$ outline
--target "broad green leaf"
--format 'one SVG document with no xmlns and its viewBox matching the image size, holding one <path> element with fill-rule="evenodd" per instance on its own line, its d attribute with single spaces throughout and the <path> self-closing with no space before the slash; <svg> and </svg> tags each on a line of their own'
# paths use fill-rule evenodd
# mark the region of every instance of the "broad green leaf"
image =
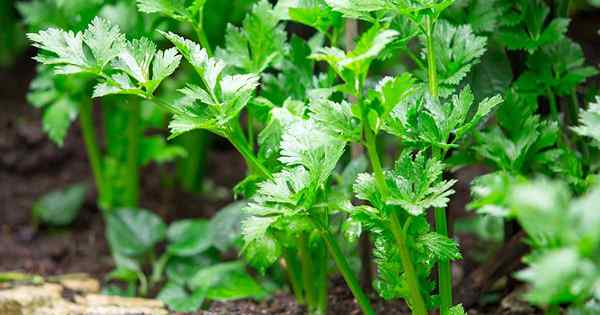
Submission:
<svg viewBox="0 0 600 315">
<path fill-rule="evenodd" d="M 153 246 L 164 239 L 166 231 L 166 227 L 162 219 L 155 214 L 147 210 L 141 209 L 123 208 L 114 210 L 107 216 L 107 237 L 112 249 L 117 252 L 129 256 L 138 256 L 152 250 Z"/>
<path fill-rule="evenodd" d="M 212 245 L 213 239 L 213 228 L 207 220 L 197 219 L 187 219 L 174 222 L 170 224 L 167 230 L 166 235 L 168 242 L 167 251 L 173 255 L 182 256 L 191 256 L 199 254 L 205 251 Z"/>
<path fill-rule="evenodd" d="M 157 299 L 164 302 L 169 308 L 171 310 L 178 312 L 196 312 L 202 305 L 206 296 L 206 288 L 198 288 L 192 292 L 188 292 L 185 287 L 169 282 L 161 290 L 158 294 Z"/>
<path fill-rule="evenodd" d="M 209 266 L 219 261 L 216 259 L 201 255 L 186 257 L 174 256 L 169 258 L 165 270 L 166 275 L 169 282 L 182 286 L 186 286 L 188 281 L 201 269 Z"/>
<path fill-rule="evenodd" d="M 82 184 L 76 184 L 61 190 L 56 190 L 45 195 L 33 205 L 32 216 L 41 223 L 53 226 L 65 226 L 71 224 L 76 218 L 84 202 L 87 191 L 87 187 Z"/>
<path fill-rule="evenodd" d="M 208 299 L 215 300 L 224 301 L 250 297 L 257 298 L 265 296 L 265 290 L 246 272 L 244 263 L 237 261 L 233 261 L 214 265 L 200 270 L 190 279 L 189 286 L 195 290 L 202 288 L 206 290 Z"/>
<path fill-rule="evenodd" d="M 235 243 L 235 242 L 241 238 L 241 224 L 248 215 L 242 210 L 248 203 L 244 201 L 237 201 L 226 206 L 218 211 L 209 222 L 213 235 L 212 244 L 218 249 L 223 252 L 231 248 Z"/>
</svg>

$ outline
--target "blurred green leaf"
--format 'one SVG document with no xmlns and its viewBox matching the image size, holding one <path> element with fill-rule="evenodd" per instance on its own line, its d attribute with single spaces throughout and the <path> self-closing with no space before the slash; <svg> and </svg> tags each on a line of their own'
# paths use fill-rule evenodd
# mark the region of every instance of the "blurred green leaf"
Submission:
<svg viewBox="0 0 600 315">
<path fill-rule="evenodd" d="M 87 191 L 87 186 L 83 184 L 76 184 L 61 190 L 58 190 L 48 193 L 35 203 L 32 210 L 32 214 L 34 218 L 42 223 L 54 226 L 65 226 L 71 224 L 76 218 L 84 202 Z"/>
<path fill-rule="evenodd" d="M 112 210 L 107 217 L 107 237 L 113 250 L 128 256 L 138 256 L 144 254 L 153 249 L 154 245 L 165 238 L 166 230 L 166 226 L 160 217 L 150 211 L 142 209 L 124 208 Z"/>
</svg>

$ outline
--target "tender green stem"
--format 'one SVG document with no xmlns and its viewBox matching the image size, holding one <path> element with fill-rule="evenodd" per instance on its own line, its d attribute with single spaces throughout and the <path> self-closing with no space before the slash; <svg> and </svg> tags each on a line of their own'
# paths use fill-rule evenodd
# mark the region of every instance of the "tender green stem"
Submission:
<svg viewBox="0 0 600 315">
<path fill-rule="evenodd" d="M 127 189 L 124 200 L 125 206 L 136 207 L 138 206 L 139 198 L 139 146 L 141 134 L 141 116 L 139 99 L 135 98 L 131 98 L 129 104 L 130 110 L 130 114 L 128 118 L 127 137 L 128 141 L 127 146 L 127 173 L 126 175 Z"/>
<path fill-rule="evenodd" d="M 254 131 L 253 116 L 251 110 L 247 110 L 247 126 L 248 140 L 248 144 L 251 151 L 254 152 Z"/>
<path fill-rule="evenodd" d="M 400 223 L 397 215 L 395 212 L 391 212 L 390 219 L 390 226 L 395 239 L 398 246 L 401 258 L 402 264 L 405 270 L 407 284 L 409 288 L 411 300 L 411 307 L 414 315 L 427 315 L 427 310 L 421 294 L 416 274 L 410 255 L 410 253 L 406 245 L 406 236 Z"/>
<path fill-rule="evenodd" d="M 152 284 L 158 283 L 162 278 L 162 275 L 167 264 L 171 256 L 169 253 L 164 253 L 153 265 L 152 275 L 150 280 Z"/>
<path fill-rule="evenodd" d="M 438 282 L 440 297 L 440 315 L 448 315 L 453 304 L 452 289 L 452 279 L 451 264 L 449 260 L 438 261 Z M 447 237 L 449 236 L 446 209 L 444 208 L 435 208 L 434 211 L 436 232 Z M 438 148 L 432 148 L 432 157 L 438 160 L 443 158 L 444 153 Z"/>
<path fill-rule="evenodd" d="M 432 97 L 436 99 L 438 98 L 438 91 L 437 74 L 435 58 L 433 47 L 433 30 L 434 26 L 432 18 L 430 16 L 426 16 L 425 19 L 426 45 L 427 52 L 428 74 L 428 81 L 429 91 Z"/>
<path fill-rule="evenodd" d="M 208 132 L 204 130 L 194 130 L 178 137 L 176 140 L 185 147 L 187 154 L 185 158 L 178 160 L 177 167 L 178 177 L 181 184 L 184 189 L 189 192 L 199 192 L 202 188 L 202 179 L 204 175 L 204 165 L 206 158 L 206 151 L 208 140 Z"/>
<path fill-rule="evenodd" d="M 351 269 L 337 242 L 328 230 L 322 229 L 321 233 L 329 252 L 332 256 L 339 270 L 357 301 L 358 304 L 364 315 L 376 315 L 370 303 L 368 298 L 359 284 L 358 280 Z"/>
<path fill-rule="evenodd" d="M 375 178 L 377 186 L 383 196 L 389 195 L 389 190 L 385 181 L 384 173 L 377 150 L 376 140 L 376 136 L 370 128 L 369 126 L 365 125 L 364 127 L 365 133 L 364 131 L 365 136 L 367 153 L 369 157 Z"/>
<path fill-rule="evenodd" d="M 228 139 L 232 144 L 244 158 L 249 168 L 260 176 L 268 179 L 272 178 L 271 172 L 258 160 L 250 148 L 248 143 L 245 138 L 241 129 L 238 123 L 233 129 L 231 133 L 228 135 Z"/>
<path fill-rule="evenodd" d="M 301 305 L 305 303 L 303 293 L 303 289 L 301 275 L 301 267 L 297 257 L 296 253 L 289 249 L 290 248 L 285 248 L 283 254 L 292 290 L 296 299 L 296 302 Z"/>
<path fill-rule="evenodd" d="M 299 236 L 297 241 L 301 263 L 302 269 L 302 277 L 304 289 L 305 291 L 306 301 L 309 308 L 309 312 L 313 313 L 316 307 L 316 284 L 313 279 L 314 269 L 312 263 L 312 259 L 309 248 L 308 241 L 304 233 Z"/>
<path fill-rule="evenodd" d="M 452 306 L 452 274 L 450 261 L 446 260 L 438 261 L 439 293 L 440 291 L 440 311 L 441 315 L 446 315 L 450 313 L 450 309 Z M 436 232 L 442 235 L 448 236 L 447 220 L 445 208 L 434 208 Z"/>
<path fill-rule="evenodd" d="M 137 276 L 140 283 L 139 290 L 139 295 L 143 297 L 148 295 L 148 281 L 146 276 L 143 272 L 139 271 L 140 272 L 136 272 Z"/>
<path fill-rule="evenodd" d="M 449 261 L 440 261 L 438 264 L 438 274 L 440 302 L 440 315 L 448 315 L 452 306 L 452 278 L 451 269 Z M 429 91 L 432 97 L 437 100 L 438 96 L 438 88 L 436 64 L 435 54 L 433 48 L 433 35 L 434 23 L 431 17 L 427 16 L 425 19 L 425 28 L 427 43 L 427 58 Z M 445 209 L 441 208 L 435 208 L 436 232 L 448 237 L 447 221 Z M 438 148 L 432 150 L 439 152 Z M 440 153 L 436 153 L 439 159 Z"/>
<path fill-rule="evenodd" d="M 92 105 L 90 100 L 87 99 L 81 102 L 79 118 L 85 145 L 87 155 L 92 171 L 96 188 L 98 192 L 99 199 L 101 202 L 100 207 L 103 211 L 109 205 L 111 201 L 108 194 L 109 190 L 105 189 L 105 182 L 102 171 L 100 151 L 96 140 L 97 138 L 92 116 Z"/>
<path fill-rule="evenodd" d="M 318 257 L 317 261 L 318 267 L 318 276 L 317 299 L 317 313 L 320 315 L 327 315 L 328 299 L 328 293 L 327 289 L 328 285 L 327 268 L 327 250 L 325 245 L 320 241 L 318 248 Z"/>
<path fill-rule="evenodd" d="M 552 90 L 547 88 L 546 95 L 550 105 L 550 112 L 552 119 L 556 121 L 562 129 L 562 123 L 559 116 L 558 108 L 555 96 Z"/>
<path fill-rule="evenodd" d="M 390 216 L 391 222 L 390 227 L 400 251 L 401 258 L 410 292 L 413 314 L 418 315 L 427 315 L 427 310 L 421 292 L 413 264 L 406 243 L 406 238 L 396 213 L 392 211 Z M 377 186 L 383 196 L 389 195 L 389 190 L 386 183 L 383 170 L 376 147 L 375 134 L 370 130 L 368 126 L 365 126 L 366 147 L 371 163 Z"/>
<path fill-rule="evenodd" d="M 426 68 L 425 64 L 408 48 L 401 50 L 406 53 L 406 54 L 419 68 L 424 69 Z"/>
<path fill-rule="evenodd" d="M 557 17 L 565 18 L 568 17 L 570 2 L 572 1 L 568 0 L 555 0 L 555 8 L 556 12 L 555 13 Z"/>
<path fill-rule="evenodd" d="M 573 88 L 570 94 L 571 100 L 569 108 L 570 108 L 570 123 L 573 124 L 577 122 L 579 114 L 579 110 L 580 106 L 576 90 L 577 89 Z"/>
<path fill-rule="evenodd" d="M 199 41 L 202 47 L 206 49 L 208 56 L 211 57 L 213 56 L 213 52 L 212 47 L 211 47 L 205 32 L 204 29 L 203 22 L 203 18 L 201 15 L 199 18 L 198 25 L 194 25 L 194 31 L 195 29 Z"/>
</svg>

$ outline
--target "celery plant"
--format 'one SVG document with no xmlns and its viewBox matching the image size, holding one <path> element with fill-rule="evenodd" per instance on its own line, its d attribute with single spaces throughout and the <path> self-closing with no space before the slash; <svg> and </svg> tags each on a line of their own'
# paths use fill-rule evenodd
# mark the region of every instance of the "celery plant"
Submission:
<svg viewBox="0 0 600 315">
<path fill-rule="evenodd" d="M 92 97 L 102 97 L 115 94 L 128 95 L 122 98 L 129 110 L 127 121 L 126 136 L 127 149 L 124 155 L 127 157 L 125 191 L 122 198 L 123 205 L 136 206 L 138 202 L 139 185 L 140 143 L 141 134 L 140 103 L 142 99 L 150 99 L 162 81 L 176 70 L 181 58 L 174 49 L 162 51 L 156 49 L 155 44 L 145 38 L 127 41 L 117 26 L 101 18 L 95 18 L 84 32 L 72 33 L 53 28 L 28 35 L 30 39 L 41 51 L 36 58 L 40 63 L 51 66 L 57 74 L 63 75 L 86 74 L 99 79 L 93 90 Z M 88 103 L 81 107 L 80 115 L 86 146 L 100 195 L 101 208 L 110 209 L 113 205 L 114 192 L 108 194 L 110 179 L 102 168 L 100 152 L 94 133 L 91 105 Z M 168 154 L 178 154 L 175 150 Z"/>
</svg>

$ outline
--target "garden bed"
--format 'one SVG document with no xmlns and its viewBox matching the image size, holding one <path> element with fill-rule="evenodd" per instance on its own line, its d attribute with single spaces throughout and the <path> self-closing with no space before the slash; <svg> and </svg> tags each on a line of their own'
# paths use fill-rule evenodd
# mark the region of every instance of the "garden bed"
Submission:
<svg viewBox="0 0 600 315">
<path fill-rule="evenodd" d="M 104 221 L 94 202 L 94 195 L 88 194 L 84 207 L 72 227 L 61 229 L 37 228 L 31 225 L 31 208 L 40 195 L 57 187 L 80 181 L 91 181 L 80 134 L 77 126 L 70 131 L 63 148 L 58 148 L 44 136 L 40 125 L 39 112 L 24 103 L 23 99 L 34 66 L 25 58 L 15 69 L 0 76 L 0 80 L 7 83 L 10 78 L 16 78 L 10 87 L 0 90 L 6 105 L 0 108 L 0 125 L 3 131 L 0 135 L 0 147 L 3 153 L 0 168 L 0 223 L 0 271 L 18 271 L 46 276 L 54 276 L 72 273 L 87 273 L 101 281 L 115 267 L 104 234 Z M 188 217 L 209 217 L 217 210 L 228 203 L 229 199 L 214 201 L 181 191 L 161 193 L 160 181 L 152 175 L 154 171 L 149 169 L 143 180 L 142 206 L 157 210 L 165 219 L 172 220 Z M 286 293 L 278 293 L 263 301 L 245 300 L 225 302 L 213 302 L 207 311 L 198 314 L 220 314 L 253 315 L 263 314 L 282 315 L 305 314 L 307 309 L 296 304 L 293 295 Z M 226 147 L 212 151 L 209 161 L 212 172 L 208 177 L 218 179 L 217 185 L 232 186 L 243 173 L 243 162 L 232 148 Z M 531 315 L 532 308 L 521 309 L 522 305 L 507 298 L 502 304 L 502 299 L 510 294 L 510 289 L 502 286 L 493 294 L 498 294 L 497 301 L 485 306 L 476 306 L 469 310 L 470 315 Z M 333 282 L 328 301 L 330 314 L 360 314 L 360 310 L 342 279 L 338 278 Z M 464 204 L 468 199 L 468 180 L 484 169 L 477 167 L 462 172 L 457 189 L 460 195 L 451 206 L 462 216 Z M 400 301 L 387 302 L 380 299 L 373 291 L 370 295 L 378 314 L 395 315 L 408 314 L 405 304 Z M 456 263 L 455 270 L 462 278 L 476 267 L 476 261 L 467 259 Z M 486 245 L 464 234 L 461 244 L 465 253 Z M 219 167 L 220 163 L 227 164 L 227 168 Z M 198 205 L 190 209 L 189 204 Z"/>
<path fill-rule="evenodd" d="M 597 251 L 600 235 L 585 225 L 598 192 L 598 133 L 590 116 L 600 113 L 597 69 L 600 62 L 600 11 L 587 6 L 572 17 L 568 28 L 559 2 L 523 2 L 527 8 L 548 9 L 538 24 L 514 20 L 509 8 L 499 32 L 460 12 L 476 6 L 430 7 L 398 12 L 386 7 L 348 9 L 338 2 L 315 1 L 312 8 L 293 8 L 320 19 L 303 19 L 263 1 L 242 8 L 235 24 L 248 14 L 247 32 L 268 27 L 274 38 L 260 39 L 275 46 L 263 51 L 237 29 L 227 28 L 227 34 L 236 34 L 236 42 L 212 43 L 223 50 L 213 54 L 203 29 L 203 7 L 190 6 L 184 19 L 152 1 L 138 1 L 133 14 L 155 14 L 176 24 L 191 23 L 200 46 L 173 33 L 160 33 L 159 50 L 149 42 L 133 41 L 104 18 L 90 19 L 90 29 L 115 35 L 107 41 L 85 32 L 83 62 L 53 46 L 64 44 L 43 31 L 29 37 L 40 50 L 28 49 L 9 69 L 0 68 L 0 274 L 13 271 L 36 277 L 20 282 L 0 278 L 0 302 L 36 292 L 46 300 L 40 307 L 71 308 L 86 315 L 98 300 L 103 308 L 134 300 L 105 301 L 99 287 L 115 289 L 106 293 L 161 299 L 173 309 L 203 309 L 191 314 L 287 315 L 312 313 L 297 300 L 306 300 L 313 314 L 326 307 L 328 314 L 423 314 L 438 307 L 454 314 L 485 315 L 530 315 L 597 310 L 599 280 L 559 291 L 554 287 L 574 281 L 583 270 L 600 279 Z M 25 99 L 36 73 L 35 53 L 43 63 L 99 76 L 82 84 L 62 81 L 51 88 L 77 87 L 77 93 L 59 92 L 76 100 L 82 122 L 73 124 L 64 138 L 46 134 L 42 122 L 50 107 L 43 97 Z M 80 182 L 89 188 L 75 220 L 56 228 L 31 213 L 42 194 Z M 164 140 L 198 128 L 212 135 L 201 141 L 207 151 L 204 179 L 210 184 L 207 192 L 194 194 L 184 190 L 187 166 L 178 164 L 199 142 Z M 209 227 L 217 214 L 234 201 L 234 192 L 248 201 L 245 214 L 236 211 L 231 237 Z M 545 276 L 539 259 L 550 252 L 570 264 L 572 279 L 553 278 L 557 286 L 539 282 Z M 61 280 L 65 274 L 89 274 L 93 290 L 73 290 Z M 149 51 L 144 75 L 126 67 L 134 49 Z M 373 13 L 394 15 L 422 28 L 374 23 Z M 567 51 L 570 64 L 555 68 L 535 59 L 534 51 L 560 64 L 563 56 L 554 54 L 559 48 Z M 541 213 L 552 222 L 547 227 L 530 224 Z M 167 312 L 163 302 L 138 300 L 146 306 Z M 435 30 L 456 34 L 456 43 L 446 43 Z M 64 115 L 52 123 L 62 132 L 71 121 Z M 395 28 L 414 31 L 405 43 Z M 480 83 L 497 79 L 503 83 L 488 90 Z M 307 80 L 277 82 L 298 76 L 302 67 Z M 558 245 L 554 248 L 542 236 L 554 234 Z M 536 13 L 512 3 L 523 16 Z M 186 93 L 179 104 L 167 94 Z M 505 151 L 507 142 L 527 153 Z M 87 158 L 103 160 L 101 172 Z M 516 29 L 523 33 L 519 41 L 510 41 Z M 322 38 L 304 42 L 315 32 L 324 34 Z M 546 37 L 523 30 L 537 27 Z M 239 56 L 249 58 L 245 64 L 234 64 Z M 54 74 L 39 72 L 37 78 L 52 78 Z M 231 293 L 238 282 L 246 291 Z M 457 54 L 444 57 L 444 46 Z M 487 69 L 473 70 L 480 61 Z M 449 59 L 436 66 L 436 57 Z M 485 225 L 491 217 L 496 229 Z M 403 57 L 391 62 L 393 52 Z M 503 68 L 505 76 L 490 71 Z M 362 261 L 372 269 L 356 267 Z M 412 301 L 410 311 L 403 299 Z M 326 7 L 328 16 L 318 15 Z"/>
</svg>

